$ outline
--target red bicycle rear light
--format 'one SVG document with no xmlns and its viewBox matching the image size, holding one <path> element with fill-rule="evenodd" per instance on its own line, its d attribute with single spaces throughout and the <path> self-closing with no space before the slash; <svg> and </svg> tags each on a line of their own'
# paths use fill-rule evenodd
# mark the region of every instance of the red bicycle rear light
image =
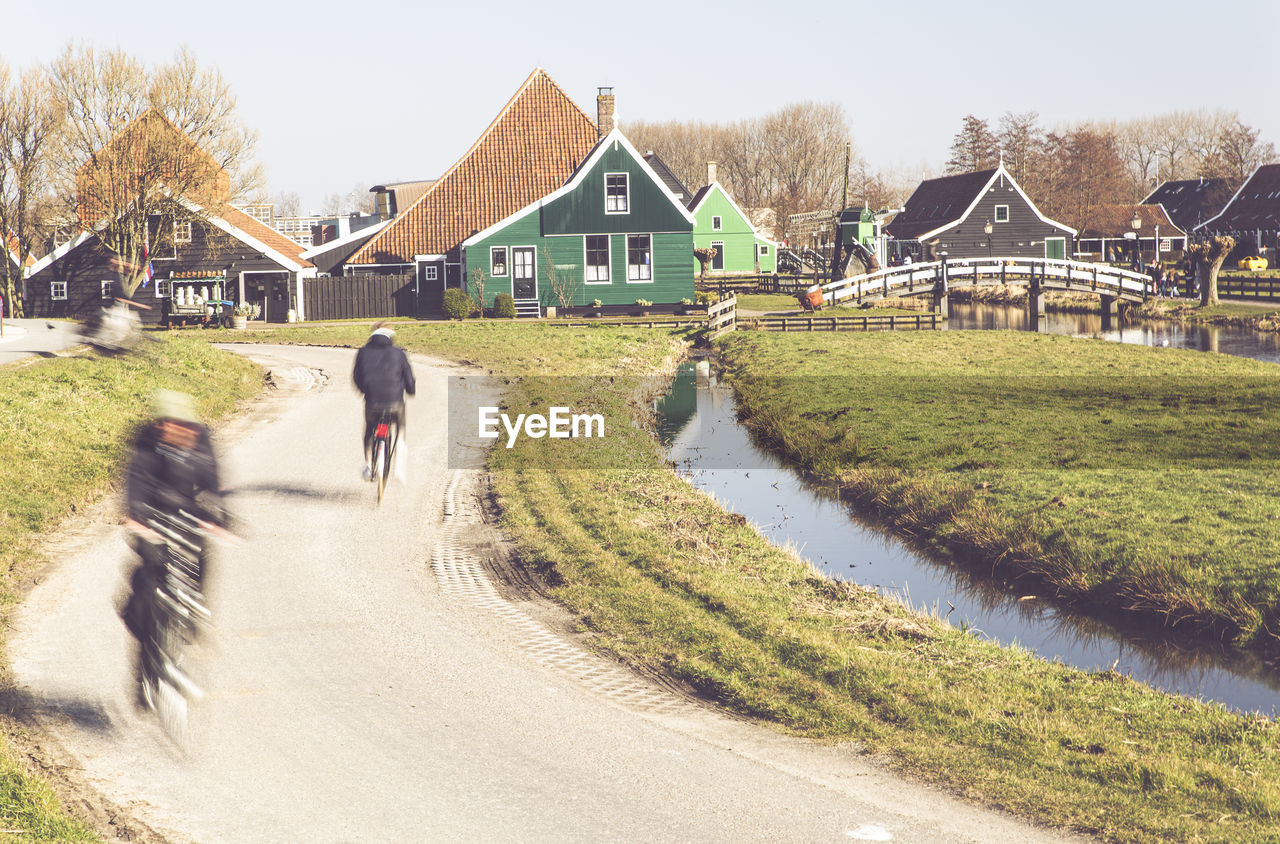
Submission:
<svg viewBox="0 0 1280 844">
<path fill-rule="evenodd" d="M 381 423 L 376 426 L 375 433 L 376 437 L 384 438 L 389 436 L 389 425 L 385 423 Z"/>
</svg>

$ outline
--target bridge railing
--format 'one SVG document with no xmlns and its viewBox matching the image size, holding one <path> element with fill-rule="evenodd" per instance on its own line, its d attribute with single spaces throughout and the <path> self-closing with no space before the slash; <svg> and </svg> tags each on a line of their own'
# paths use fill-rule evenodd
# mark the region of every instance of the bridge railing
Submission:
<svg viewBox="0 0 1280 844">
<path fill-rule="evenodd" d="M 1152 283 L 1148 275 L 1103 264 L 1057 259 L 993 257 L 987 258 L 949 260 L 945 265 L 948 284 L 1017 283 L 1036 278 L 1055 286 L 1085 287 L 1109 294 L 1141 297 L 1150 296 Z M 849 299 L 920 293 L 934 291 L 942 277 L 944 262 L 935 261 L 890 268 L 867 274 L 833 281 L 822 286 L 824 298 L 829 305 Z"/>
</svg>

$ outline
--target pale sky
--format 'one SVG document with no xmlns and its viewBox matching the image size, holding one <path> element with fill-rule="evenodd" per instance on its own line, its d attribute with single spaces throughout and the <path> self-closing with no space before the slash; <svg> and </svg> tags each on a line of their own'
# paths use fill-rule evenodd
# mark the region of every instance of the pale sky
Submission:
<svg viewBox="0 0 1280 844">
<path fill-rule="evenodd" d="M 232 86 L 243 121 L 259 133 L 257 158 L 265 167 L 269 193 L 297 192 L 306 211 L 329 193 L 347 193 L 354 185 L 438 177 L 465 152 L 533 69 L 540 66 L 594 119 L 597 86 L 613 86 L 620 120 L 733 120 L 758 117 L 802 99 L 842 104 L 849 118 L 855 144 L 873 167 L 939 167 L 966 113 L 986 118 L 994 128 L 1003 112 L 1036 110 L 1047 127 L 1088 119 L 1121 119 L 1200 107 L 1233 109 L 1280 147 L 1280 109 L 1273 45 L 1280 36 L 1280 4 L 1270 0 L 1168 0 L 1151 4 L 1119 0 L 941 2 L 818 0 L 800 4 L 655 0 L 646 4 L 591 4 L 546 0 L 460 2 L 223 0 L 215 3 L 157 4 L 149 0 L 71 0 L 57 4 L 5 1 L 3 58 L 13 70 L 51 60 L 70 40 L 123 49 L 150 63 L 169 59 L 180 45 L 191 47 L 202 65 L 216 65 Z"/>
</svg>

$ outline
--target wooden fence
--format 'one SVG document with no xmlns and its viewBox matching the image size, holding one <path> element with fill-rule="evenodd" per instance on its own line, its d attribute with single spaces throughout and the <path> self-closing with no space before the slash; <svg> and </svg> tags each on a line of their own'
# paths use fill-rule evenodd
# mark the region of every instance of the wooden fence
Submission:
<svg viewBox="0 0 1280 844">
<path fill-rule="evenodd" d="M 393 317 L 421 317 L 417 299 L 415 280 L 412 274 L 400 275 L 359 275 L 355 276 L 310 278 L 303 280 L 304 292 L 305 317 L 308 321 L 338 319 L 371 319 Z"/>
<path fill-rule="evenodd" d="M 707 330 L 706 339 L 711 340 L 735 330 L 737 325 L 736 302 L 736 295 L 708 306 L 706 326 Z"/>
<path fill-rule="evenodd" d="M 1280 278 L 1270 277 L 1224 276 L 1220 275 L 1218 281 L 1218 296 L 1228 297 L 1271 299 L 1280 298 Z"/>
<path fill-rule="evenodd" d="M 817 283 L 821 283 L 826 279 L 813 274 L 805 276 L 770 274 L 757 275 L 724 277 L 709 277 L 704 281 L 700 279 L 695 281 L 695 290 L 701 292 L 715 292 L 723 295 L 734 294 L 796 294 Z"/>
<path fill-rule="evenodd" d="M 745 329 L 788 332 L 890 330 L 914 329 L 919 330 L 940 328 L 940 315 L 932 311 L 918 314 L 901 315 L 833 316 L 793 317 L 743 317 L 738 320 L 739 326 Z"/>
</svg>

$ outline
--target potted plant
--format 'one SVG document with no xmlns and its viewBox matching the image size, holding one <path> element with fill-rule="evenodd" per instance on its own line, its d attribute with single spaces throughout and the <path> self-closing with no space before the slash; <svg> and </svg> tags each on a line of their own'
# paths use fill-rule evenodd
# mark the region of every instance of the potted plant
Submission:
<svg viewBox="0 0 1280 844">
<path fill-rule="evenodd" d="M 255 303 L 242 303 L 237 305 L 234 309 L 232 317 L 232 328 L 238 330 L 242 330 L 246 329 L 248 320 L 253 319 L 257 319 L 261 311 L 260 306 Z"/>
<path fill-rule="evenodd" d="M 602 300 L 597 298 L 592 301 L 589 315 L 593 317 L 600 317 L 602 313 L 601 309 L 603 305 Z"/>
<path fill-rule="evenodd" d="M 693 301 L 688 298 L 682 298 L 680 302 L 681 307 L 680 310 L 681 316 L 690 313 L 693 309 Z"/>
<path fill-rule="evenodd" d="M 639 313 L 640 316 L 649 316 L 649 309 L 652 305 L 651 301 L 639 297 L 634 303 L 640 308 Z"/>
</svg>

